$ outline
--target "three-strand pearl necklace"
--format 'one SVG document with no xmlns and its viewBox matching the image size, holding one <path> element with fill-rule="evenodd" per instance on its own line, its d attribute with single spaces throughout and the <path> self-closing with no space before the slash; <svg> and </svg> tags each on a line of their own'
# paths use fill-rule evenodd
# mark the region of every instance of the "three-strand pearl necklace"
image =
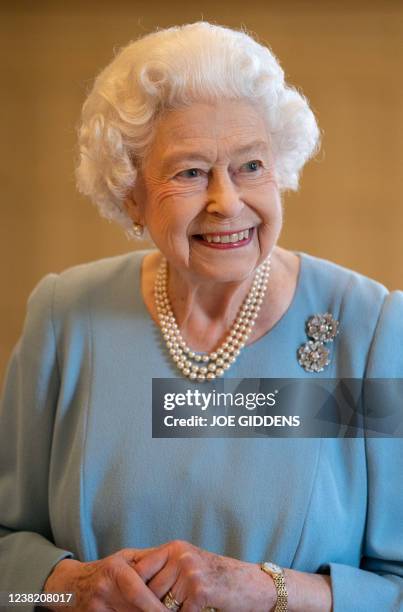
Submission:
<svg viewBox="0 0 403 612">
<path fill-rule="evenodd" d="M 156 276 L 154 291 L 156 306 L 162 332 L 169 352 L 181 373 L 190 379 L 199 381 L 212 380 L 223 375 L 225 371 L 234 363 L 248 340 L 262 305 L 267 288 L 270 271 L 270 256 L 256 270 L 252 285 L 227 336 L 221 346 L 211 353 L 196 353 L 188 347 L 182 337 L 172 309 L 168 294 L 168 261 L 163 257 Z"/>
</svg>

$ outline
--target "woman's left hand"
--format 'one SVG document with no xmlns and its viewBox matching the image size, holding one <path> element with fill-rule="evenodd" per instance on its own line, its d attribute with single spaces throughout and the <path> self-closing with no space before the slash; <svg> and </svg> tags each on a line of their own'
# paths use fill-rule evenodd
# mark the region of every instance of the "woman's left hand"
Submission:
<svg viewBox="0 0 403 612">
<path fill-rule="evenodd" d="M 180 612 L 199 612 L 204 608 L 215 608 L 223 612 L 266 612 L 274 607 L 277 597 L 273 581 L 262 571 L 258 565 L 215 554 L 201 549 L 185 541 L 176 540 L 156 548 L 144 549 L 133 549 L 135 561 L 133 567 L 147 585 L 161 601 L 169 591 L 181 605 Z"/>
</svg>

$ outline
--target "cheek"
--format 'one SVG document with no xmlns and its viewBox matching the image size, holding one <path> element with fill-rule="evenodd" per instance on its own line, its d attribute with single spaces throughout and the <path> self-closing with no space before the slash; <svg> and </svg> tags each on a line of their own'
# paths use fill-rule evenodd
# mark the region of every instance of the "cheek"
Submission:
<svg viewBox="0 0 403 612">
<path fill-rule="evenodd" d="M 262 252 L 268 253 L 275 245 L 279 237 L 282 228 L 283 218 L 283 213 L 281 197 L 276 184 L 273 180 L 269 185 L 266 184 L 264 188 L 259 194 L 259 199 L 255 201 L 255 211 L 259 216 L 261 220 L 261 224 L 259 228 L 258 237 L 259 242 Z"/>
<path fill-rule="evenodd" d="M 281 197 L 277 186 L 274 180 L 270 180 L 259 186 L 257 185 L 245 192 L 245 200 L 250 208 L 253 208 L 260 218 L 263 225 L 268 225 L 274 227 L 282 224 L 282 206 Z"/>
<path fill-rule="evenodd" d="M 164 190 L 157 194 L 148 202 L 145 212 L 145 221 L 156 244 L 161 248 L 166 247 L 177 250 L 188 244 L 188 237 L 189 229 L 194 220 L 203 208 L 200 196 L 189 190 L 186 194 Z"/>
<path fill-rule="evenodd" d="M 272 207 L 272 211 L 273 223 L 281 228 L 283 220 L 283 206 L 281 196 L 277 188 L 277 186 L 273 192 Z"/>
</svg>

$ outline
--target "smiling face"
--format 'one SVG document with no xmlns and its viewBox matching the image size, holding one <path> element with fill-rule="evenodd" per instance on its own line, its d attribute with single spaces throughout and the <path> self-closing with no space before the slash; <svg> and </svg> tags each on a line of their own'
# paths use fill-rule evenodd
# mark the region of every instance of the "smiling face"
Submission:
<svg viewBox="0 0 403 612">
<path fill-rule="evenodd" d="M 126 202 L 127 209 L 133 220 L 146 225 L 156 245 L 176 270 L 201 280 L 240 281 L 247 278 L 268 255 L 276 244 L 282 226 L 282 210 L 280 196 L 275 177 L 270 140 L 260 108 L 249 102 L 241 100 L 226 100 L 214 104 L 198 103 L 184 109 L 165 112 L 158 122 L 153 144 L 138 174 L 135 186 Z"/>
</svg>

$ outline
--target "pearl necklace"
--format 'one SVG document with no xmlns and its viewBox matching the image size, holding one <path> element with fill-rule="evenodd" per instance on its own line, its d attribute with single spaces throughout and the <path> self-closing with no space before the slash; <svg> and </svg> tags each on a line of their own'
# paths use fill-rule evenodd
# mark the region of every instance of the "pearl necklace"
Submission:
<svg viewBox="0 0 403 612">
<path fill-rule="evenodd" d="M 267 288 L 270 271 L 270 255 L 259 267 L 256 271 L 252 285 L 225 340 L 219 348 L 210 353 L 196 353 L 188 347 L 182 337 L 172 309 L 168 294 L 168 263 L 163 257 L 156 276 L 154 290 L 156 306 L 163 336 L 170 354 L 182 374 L 190 379 L 199 381 L 212 380 L 223 375 L 225 371 L 234 363 L 248 340 L 262 305 Z"/>
</svg>

